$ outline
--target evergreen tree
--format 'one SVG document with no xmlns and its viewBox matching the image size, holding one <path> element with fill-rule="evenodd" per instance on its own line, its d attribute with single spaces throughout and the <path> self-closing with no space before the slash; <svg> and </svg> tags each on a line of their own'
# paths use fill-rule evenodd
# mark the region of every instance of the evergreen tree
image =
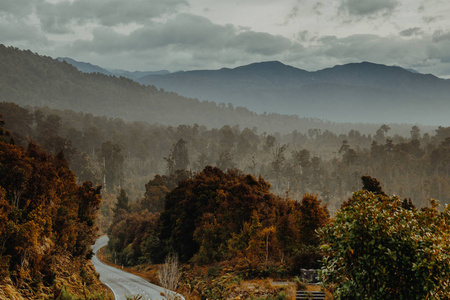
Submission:
<svg viewBox="0 0 450 300">
<path fill-rule="evenodd" d="M 129 199 L 127 195 L 125 190 L 122 188 L 121 187 L 119 195 L 117 198 L 117 202 L 113 212 L 117 213 L 121 209 L 127 212 L 130 212 Z"/>
<path fill-rule="evenodd" d="M 165 159 L 167 163 L 167 167 L 169 174 L 172 174 L 179 170 L 186 170 L 189 164 L 189 157 L 187 148 L 186 144 L 188 143 L 181 138 L 180 138 L 177 143 L 173 145 L 171 153 L 168 158 L 163 158 Z"/>
</svg>

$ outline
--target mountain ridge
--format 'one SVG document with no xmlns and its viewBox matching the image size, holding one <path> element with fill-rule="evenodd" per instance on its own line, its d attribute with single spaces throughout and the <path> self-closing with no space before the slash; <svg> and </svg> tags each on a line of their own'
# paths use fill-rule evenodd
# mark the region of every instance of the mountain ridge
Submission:
<svg viewBox="0 0 450 300">
<path fill-rule="evenodd" d="M 78 61 L 68 57 L 58 57 L 55 59 L 61 62 L 65 61 L 66 63 L 70 64 L 76 68 L 80 71 L 84 73 L 98 73 L 103 74 L 109 76 L 124 77 L 136 81 L 140 78 L 145 76 L 152 75 L 163 75 L 171 73 L 167 70 L 151 71 L 130 71 L 119 69 L 110 69 L 101 67 L 97 65 L 94 65 L 88 62 L 84 62 Z"/>
<path fill-rule="evenodd" d="M 354 117 L 355 121 L 382 122 L 419 122 L 429 124 L 436 122 L 448 122 L 446 116 L 442 113 L 443 109 L 449 110 L 450 80 L 439 78 L 431 74 L 415 73 L 397 66 L 389 66 L 367 62 L 345 64 L 310 72 L 284 64 L 278 61 L 270 61 L 251 64 L 230 69 L 224 68 L 217 70 L 199 70 L 187 71 L 158 76 L 149 75 L 138 80 L 141 84 L 150 84 L 168 91 L 172 91 L 184 96 L 232 104 L 236 106 L 244 106 L 257 113 L 272 112 L 283 114 L 289 113 L 301 116 L 314 116 L 338 122 L 344 122 Z M 342 108 L 350 106 L 354 109 L 354 113 L 346 112 Z M 368 110 L 377 115 L 361 118 Z M 426 115 L 419 115 L 417 111 L 422 111 Z"/>
<path fill-rule="evenodd" d="M 144 122 L 166 126 L 192 125 L 196 124 L 212 128 L 219 128 L 225 125 L 255 128 L 262 132 L 291 132 L 295 130 L 306 131 L 311 128 L 316 128 L 324 130 L 332 128 L 339 132 L 346 132 L 355 126 L 349 122 L 343 125 L 312 117 L 307 118 L 300 118 L 294 114 L 282 115 L 273 113 L 265 114 L 257 114 L 244 107 L 236 107 L 217 104 L 211 101 L 201 101 L 197 99 L 184 97 L 172 92 L 167 92 L 152 86 L 144 86 L 124 77 L 109 76 L 99 73 L 83 73 L 67 62 L 62 62 L 47 56 L 42 56 L 29 50 L 23 50 L 13 47 L 7 47 L 0 44 L 0 102 L 12 102 L 21 106 L 40 107 L 89 113 L 93 115 L 117 118 L 130 122 Z M 370 125 L 370 131 L 378 125 Z"/>
<path fill-rule="evenodd" d="M 130 79 L 98 73 L 84 74 L 70 64 L 26 50 L 0 45 L 0 57 L 2 64 L 0 75 L 0 101 L 14 102 L 20 105 L 28 105 L 87 112 L 130 121 L 141 121 L 176 126 L 182 124 L 197 124 L 215 128 L 227 125 L 237 125 L 269 132 L 289 132 L 311 128 L 347 130 L 349 123 L 374 124 L 385 123 L 435 125 L 448 126 L 448 114 L 450 110 L 448 80 L 438 79 L 431 75 L 414 74 L 400 68 L 394 69 L 407 77 L 418 81 L 414 90 L 387 88 L 383 82 L 369 86 L 347 84 L 346 77 L 356 78 L 363 83 L 368 81 L 356 72 L 334 74 L 341 68 L 357 67 L 361 64 L 332 68 L 319 72 L 310 72 L 285 65 L 277 61 L 257 63 L 232 69 L 205 71 L 186 71 L 150 77 L 158 80 L 173 77 L 177 79 L 178 89 L 168 88 L 159 84 L 144 86 Z M 365 67 L 392 71 L 391 67 L 367 63 Z M 442 95 L 431 91 L 437 86 Z M 427 89 L 419 83 L 429 81 Z M 384 82 L 393 80 L 382 77 Z M 252 76 L 248 76 L 250 68 Z"/>
</svg>

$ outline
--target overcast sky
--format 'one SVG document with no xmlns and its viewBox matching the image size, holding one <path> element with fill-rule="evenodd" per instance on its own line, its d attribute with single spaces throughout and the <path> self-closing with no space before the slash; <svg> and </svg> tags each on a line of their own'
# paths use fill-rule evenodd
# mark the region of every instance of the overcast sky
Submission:
<svg viewBox="0 0 450 300">
<path fill-rule="evenodd" d="M 367 61 L 416 69 L 423 73 L 432 73 L 438 76 L 450 78 L 450 1 L 445 0 L 239 0 L 35 0 L 0 0 L 0 43 L 55 57 L 64 56 L 110 68 L 119 68 L 129 70 L 170 70 L 215 69 L 223 67 L 234 67 L 254 62 L 275 60 L 310 71 L 345 63 Z"/>
</svg>

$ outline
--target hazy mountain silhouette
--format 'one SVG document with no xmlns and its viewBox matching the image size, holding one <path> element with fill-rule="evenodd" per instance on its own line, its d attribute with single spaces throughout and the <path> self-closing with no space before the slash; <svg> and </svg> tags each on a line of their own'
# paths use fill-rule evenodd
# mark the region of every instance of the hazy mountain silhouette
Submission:
<svg viewBox="0 0 450 300">
<path fill-rule="evenodd" d="M 127 78 L 107 76 L 99 72 L 89 73 L 83 73 L 65 61 L 61 62 L 48 56 L 41 56 L 28 50 L 22 50 L 12 47 L 6 47 L 0 44 L 0 102 L 12 102 L 23 106 L 44 107 L 90 113 L 101 116 L 120 118 L 126 121 L 143 121 L 148 123 L 175 126 L 182 124 L 192 125 L 193 124 L 204 125 L 211 128 L 219 128 L 225 125 L 238 125 L 242 128 L 258 128 L 258 132 L 291 132 L 295 130 L 306 131 L 311 128 L 332 129 L 336 132 L 347 132 L 356 126 L 353 124 L 337 124 L 314 118 L 300 118 L 295 115 L 265 114 L 259 115 L 243 107 L 234 107 L 230 105 L 219 105 L 211 101 L 201 101 L 180 96 L 175 93 L 162 91 L 152 86 L 145 87 Z M 377 125 L 370 125 L 361 131 L 375 132 Z"/>
<path fill-rule="evenodd" d="M 84 73 L 98 73 L 110 76 L 123 77 L 131 79 L 137 81 L 141 78 L 150 75 L 163 75 L 171 73 L 167 70 L 153 71 L 132 71 L 134 72 L 118 69 L 106 69 L 99 66 L 84 62 L 77 61 L 73 59 L 66 57 L 58 57 L 57 60 L 62 62 L 63 61 L 67 62 L 75 67 L 80 71 Z"/>
<path fill-rule="evenodd" d="M 110 76 L 114 75 L 113 73 L 103 68 L 99 67 L 99 66 L 84 62 L 80 62 L 67 57 L 58 57 L 57 60 L 61 62 L 65 61 L 66 62 L 72 65 L 78 69 L 80 71 L 84 73 L 99 73 Z"/>
<path fill-rule="evenodd" d="M 450 81 L 433 76 L 409 71 L 400 67 L 377 64 L 367 62 L 347 64 L 312 72 L 288 66 L 276 61 L 251 64 L 231 69 L 188 71 L 156 76 L 149 75 L 138 80 L 143 84 L 151 84 L 169 91 L 173 91 L 185 96 L 244 106 L 256 112 L 270 112 L 296 114 L 303 116 L 315 116 L 335 121 L 382 122 L 401 122 L 433 124 L 448 124 L 448 111 L 450 111 Z"/>
</svg>

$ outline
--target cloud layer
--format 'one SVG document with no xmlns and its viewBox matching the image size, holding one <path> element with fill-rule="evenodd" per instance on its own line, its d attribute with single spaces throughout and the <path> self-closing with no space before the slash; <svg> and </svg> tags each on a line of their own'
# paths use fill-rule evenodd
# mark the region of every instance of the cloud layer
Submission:
<svg viewBox="0 0 450 300">
<path fill-rule="evenodd" d="M 388 15 L 392 14 L 394 10 L 400 3 L 398 0 L 342 0 L 341 6 L 341 10 L 346 12 L 351 15 L 364 16 L 372 16 L 379 13 L 388 14 Z"/>
<path fill-rule="evenodd" d="M 450 23 L 445 16 L 450 13 L 450 5 L 441 0 L 337 0 L 324 1 L 302 0 L 286 0 L 279 2 L 256 0 L 219 2 L 202 0 L 95 0 L 3 0 L 0 6 L 0 43 L 29 49 L 42 54 L 55 56 L 66 56 L 108 67 L 147 70 L 167 69 L 174 71 L 181 69 L 210 69 L 224 67 L 232 67 L 257 61 L 276 60 L 309 70 L 313 70 L 349 62 L 368 61 L 412 68 L 425 73 L 432 73 L 450 78 Z"/>
</svg>

